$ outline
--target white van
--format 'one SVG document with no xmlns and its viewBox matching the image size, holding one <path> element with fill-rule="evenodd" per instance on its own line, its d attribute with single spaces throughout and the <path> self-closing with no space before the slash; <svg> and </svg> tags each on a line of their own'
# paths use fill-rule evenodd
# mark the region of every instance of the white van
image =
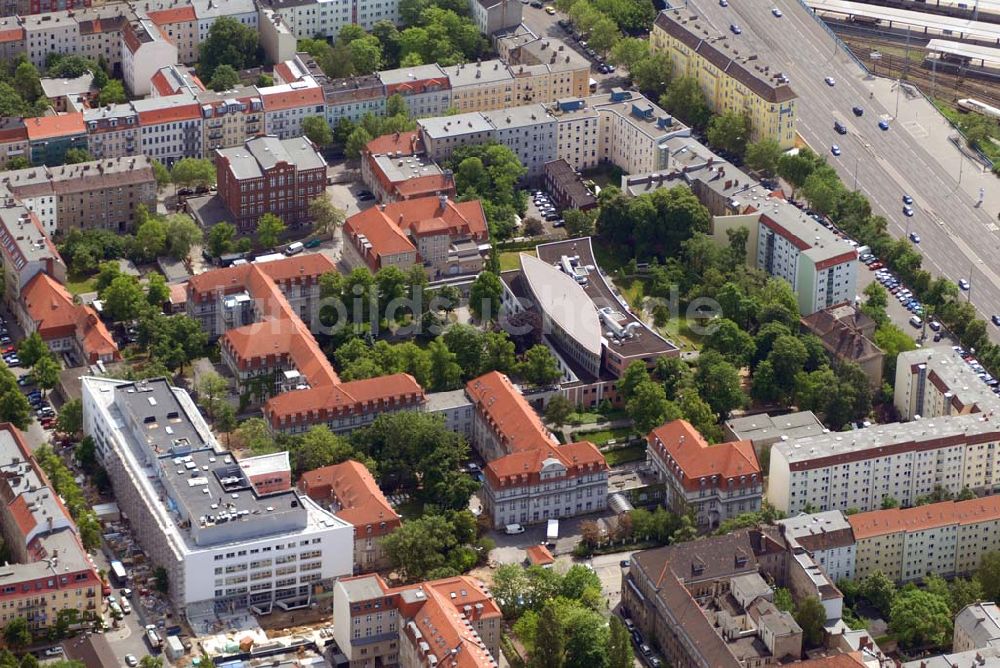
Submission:
<svg viewBox="0 0 1000 668">
<path fill-rule="evenodd" d="M 922 328 L 923 322 L 921 318 L 915 315 L 914 315 L 909 319 L 909 323 L 915 328 Z"/>
<path fill-rule="evenodd" d="M 524 527 L 519 524 L 510 524 L 505 526 L 505 533 L 508 535 L 515 535 L 523 533 L 525 531 Z"/>
<path fill-rule="evenodd" d="M 284 251 L 286 256 L 292 256 L 304 250 L 304 244 L 301 242 L 295 242 L 288 245 Z"/>
</svg>

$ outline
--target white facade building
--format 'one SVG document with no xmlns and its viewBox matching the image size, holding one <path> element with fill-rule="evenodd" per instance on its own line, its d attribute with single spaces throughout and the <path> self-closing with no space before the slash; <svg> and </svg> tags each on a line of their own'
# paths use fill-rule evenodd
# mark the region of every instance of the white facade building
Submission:
<svg viewBox="0 0 1000 668">
<path fill-rule="evenodd" d="M 518 157 L 527 170 L 527 178 L 533 178 L 542 176 L 544 164 L 557 158 L 557 137 L 556 120 L 541 103 L 483 112 L 483 116 L 494 126 L 496 139 L 499 143 L 511 149 Z"/>
<path fill-rule="evenodd" d="M 136 97 L 149 95 L 151 88 L 151 78 L 161 68 L 178 64 L 178 48 L 161 32 L 161 28 L 148 19 L 140 19 L 125 26 L 122 36 L 122 48 L 121 53 L 122 69 L 125 87 Z"/>
<path fill-rule="evenodd" d="M 202 158 L 203 142 L 202 138 L 203 122 L 201 109 L 197 99 L 186 92 L 176 95 L 132 101 L 132 105 L 139 116 L 141 144 L 141 152 L 169 167 L 175 162 L 185 157 Z"/>
<path fill-rule="evenodd" d="M 894 403 L 902 420 L 910 420 L 918 418 L 935 418 L 972 412 L 992 412 L 1000 407 L 1000 399 L 978 375 L 977 371 L 952 348 L 944 347 L 927 347 L 900 353 L 897 358 L 896 375 L 894 389 Z"/>
<path fill-rule="evenodd" d="M 159 379 L 135 383 L 87 376 L 81 380 L 85 433 L 95 439 L 99 458 L 109 473 L 119 507 L 131 520 L 136 537 L 146 554 L 169 572 L 170 596 L 177 608 L 186 612 L 231 611 L 253 607 L 265 610 L 278 603 L 307 604 L 316 592 L 332 589 L 332 580 L 352 573 L 354 528 L 293 489 L 286 454 L 270 457 L 266 467 L 255 461 L 249 468 L 221 448 L 187 393 Z"/>
<path fill-rule="evenodd" d="M 1000 471 L 1000 427 L 981 413 L 951 417 L 881 425 L 840 433 L 830 433 L 774 444 L 771 450 L 767 497 L 774 507 L 788 514 L 801 512 L 808 506 L 822 511 L 855 508 L 861 511 L 877 510 L 887 496 L 906 506 L 913 505 L 918 497 L 931 494 L 939 487 L 955 495 L 967 487 L 975 491 L 993 491 Z"/>
<path fill-rule="evenodd" d="M 838 510 L 809 514 L 802 514 L 776 522 L 792 548 L 800 547 L 808 551 L 813 557 L 814 561 L 824 569 L 832 582 L 855 579 L 856 548 L 851 527 L 845 516 Z"/>
</svg>

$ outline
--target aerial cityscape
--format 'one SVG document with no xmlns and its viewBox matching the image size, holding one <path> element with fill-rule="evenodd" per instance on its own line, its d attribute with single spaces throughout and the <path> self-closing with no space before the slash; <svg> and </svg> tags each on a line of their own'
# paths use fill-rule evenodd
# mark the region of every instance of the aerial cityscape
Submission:
<svg viewBox="0 0 1000 668">
<path fill-rule="evenodd" d="M 1000 269 L 1000 0 L 0 0 L 0 668 L 771 668 L 1000 668 Z"/>
</svg>

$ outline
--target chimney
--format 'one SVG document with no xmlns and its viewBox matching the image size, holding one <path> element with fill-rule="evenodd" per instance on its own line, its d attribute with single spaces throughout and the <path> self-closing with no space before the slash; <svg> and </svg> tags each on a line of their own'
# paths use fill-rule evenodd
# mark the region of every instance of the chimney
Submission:
<svg viewBox="0 0 1000 668">
<path fill-rule="evenodd" d="M 448 198 L 447 194 L 442 193 L 438 195 L 439 201 L 439 205 L 442 211 L 447 207 Z"/>
</svg>

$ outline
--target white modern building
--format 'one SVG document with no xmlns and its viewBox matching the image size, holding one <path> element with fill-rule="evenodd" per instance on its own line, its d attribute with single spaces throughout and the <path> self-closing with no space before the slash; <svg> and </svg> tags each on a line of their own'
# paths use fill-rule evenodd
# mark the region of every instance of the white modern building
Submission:
<svg viewBox="0 0 1000 668">
<path fill-rule="evenodd" d="M 802 514 L 778 521 L 777 523 L 791 549 L 801 548 L 807 550 L 812 556 L 815 562 L 824 569 L 832 582 L 854 579 L 856 550 L 852 529 L 846 517 L 839 511 L 828 511 L 810 514 Z"/>
<path fill-rule="evenodd" d="M 150 94 L 152 77 L 161 68 L 178 64 L 178 49 L 154 22 L 148 19 L 139 19 L 126 25 L 122 35 L 121 61 L 125 87 L 135 98 Z"/>
<path fill-rule="evenodd" d="M 527 170 L 527 178 L 536 178 L 542 175 L 544 165 L 557 158 L 557 139 L 556 120 L 543 105 L 537 103 L 517 107 L 483 112 L 483 116 L 494 126 L 496 140 L 513 151 Z"/>
<path fill-rule="evenodd" d="M 174 95 L 132 101 L 132 105 L 137 114 L 140 126 L 141 152 L 169 167 L 175 162 L 186 157 L 199 158 L 203 157 L 203 123 L 202 110 L 197 99 L 186 92 Z"/>
<path fill-rule="evenodd" d="M 894 404 L 902 420 L 909 420 L 981 412 L 988 413 L 1000 408 L 1000 399 L 978 375 L 977 371 L 951 347 L 927 347 L 900 353 L 897 358 L 896 375 L 894 389 Z"/>
<path fill-rule="evenodd" d="M 918 497 L 932 494 L 938 487 L 957 496 L 965 487 L 975 491 L 994 491 L 1000 469 L 1000 428 L 993 419 L 980 413 L 880 425 L 844 432 L 828 433 L 774 444 L 771 449 L 767 497 L 774 507 L 788 514 L 801 512 L 808 506 L 822 511 L 855 509 L 862 511 L 878 509 L 885 498 L 891 497 L 904 506 L 912 506 Z"/>
<path fill-rule="evenodd" d="M 108 472 L 119 507 L 129 519 L 135 536 L 149 558 L 167 570 L 171 599 L 177 608 L 191 614 L 251 608 L 261 610 L 309 605 L 318 592 L 331 590 L 334 578 L 352 574 L 354 528 L 292 488 L 287 453 L 240 461 L 221 448 L 187 393 L 162 379 L 132 382 L 93 377 L 82 378 L 82 393 L 85 433 L 95 439 L 99 459 Z"/>
</svg>

